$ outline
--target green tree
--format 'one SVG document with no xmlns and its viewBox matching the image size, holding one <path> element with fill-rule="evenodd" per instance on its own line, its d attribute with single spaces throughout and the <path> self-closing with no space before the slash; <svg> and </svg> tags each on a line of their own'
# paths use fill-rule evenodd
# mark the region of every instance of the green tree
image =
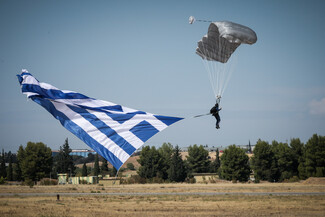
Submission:
<svg viewBox="0 0 325 217">
<path fill-rule="evenodd" d="M 98 176 L 100 172 L 99 163 L 98 153 L 97 155 L 96 153 L 95 157 L 94 172 L 94 176 Z"/>
<path fill-rule="evenodd" d="M 185 179 L 187 175 L 185 165 L 183 161 L 181 156 L 179 147 L 177 146 L 176 146 L 173 151 L 171 158 L 170 165 L 168 172 L 168 177 L 170 181 L 179 182 L 183 182 Z"/>
<path fill-rule="evenodd" d="M 308 178 L 309 177 L 324 177 L 325 175 L 325 136 L 319 136 L 315 134 L 307 141 L 306 145 L 305 160 L 305 170 Z"/>
<path fill-rule="evenodd" d="M 294 156 L 292 150 L 288 145 L 287 143 L 279 143 L 273 140 L 272 145 L 272 150 L 274 154 L 277 165 L 278 173 L 277 171 L 278 177 L 280 181 L 291 178 L 294 174 Z"/>
<path fill-rule="evenodd" d="M 165 180 L 168 179 L 168 171 L 170 166 L 171 158 L 173 151 L 173 146 L 169 143 L 163 143 L 163 144 L 158 150 L 159 153 L 161 157 L 161 170 L 159 171 L 160 175 L 159 176 L 163 179 Z"/>
<path fill-rule="evenodd" d="M 305 158 L 306 154 L 305 149 L 304 147 L 303 156 L 303 157 L 300 163 L 299 162 L 298 170 L 299 178 L 303 180 L 308 178 L 307 172 L 306 171 Z"/>
<path fill-rule="evenodd" d="M 33 181 L 37 181 L 45 177 L 48 177 L 52 167 L 52 153 L 51 149 L 44 144 L 40 142 L 38 143 L 28 142 L 26 147 L 25 149 L 21 146 L 19 149 L 18 153 L 18 157 L 19 163 L 21 167 L 22 175 L 25 181 L 29 180 Z"/>
<path fill-rule="evenodd" d="M 21 164 L 23 160 L 25 157 L 25 151 L 22 145 L 20 145 L 18 150 L 17 153 L 17 163 L 15 171 L 16 175 L 16 180 L 18 181 L 22 181 L 24 179 L 21 168 Z"/>
<path fill-rule="evenodd" d="M 250 140 L 249 141 L 248 148 L 247 149 L 248 153 L 250 153 L 251 155 L 252 151 Z"/>
<path fill-rule="evenodd" d="M 2 150 L 2 154 L 0 166 L 0 179 L 1 177 L 6 178 L 7 176 L 7 174 L 5 162 L 5 157 L 4 150 Z"/>
<path fill-rule="evenodd" d="M 112 169 L 112 170 L 109 171 L 111 177 L 115 177 L 116 176 L 118 172 L 114 166 Z"/>
<path fill-rule="evenodd" d="M 20 167 L 19 161 L 16 162 L 18 163 L 13 164 L 13 179 L 17 181 L 21 181 L 22 179 L 22 173 Z"/>
<path fill-rule="evenodd" d="M 209 154 L 210 153 L 206 150 L 204 148 L 202 145 L 198 146 L 195 144 L 194 146 L 190 146 L 188 149 L 188 151 L 187 162 L 191 173 L 204 173 L 209 171 L 210 161 L 208 158 Z"/>
<path fill-rule="evenodd" d="M 12 160 L 12 156 L 10 152 L 9 159 L 9 163 L 7 173 L 7 180 L 9 181 L 13 181 L 13 171 Z"/>
<path fill-rule="evenodd" d="M 307 179 L 308 177 L 306 170 L 306 146 L 304 145 L 302 149 L 302 155 L 299 162 L 298 169 L 299 178 L 302 179 Z"/>
<path fill-rule="evenodd" d="M 216 154 L 216 159 L 211 163 L 211 167 L 210 172 L 214 173 L 218 173 L 220 166 L 221 162 L 220 164 L 219 150 L 217 147 Z"/>
<path fill-rule="evenodd" d="M 105 174 L 109 171 L 108 166 L 107 160 L 104 158 L 103 157 L 101 168 L 101 173 L 104 174 Z"/>
<path fill-rule="evenodd" d="M 95 155 L 91 153 L 89 153 L 87 157 L 86 163 L 87 162 L 88 163 L 96 161 L 95 160 Z"/>
<path fill-rule="evenodd" d="M 231 145 L 226 149 L 221 157 L 221 161 L 220 174 L 222 179 L 231 180 L 235 181 L 233 180 L 244 182 L 248 180 L 251 172 L 249 165 L 249 159 L 244 150 L 234 145 Z"/>
<path fill-rule="evenodd" d="M 154 146 L 150 148 L 151 147 L 147 146 L 142 149 L 139 159 L 137 160 L 141 166 L 139 168 L 138 173 L 140 177 L 148 179 L 153 179 L 151 178 L 157 177 L 162 178 L 161 175 L 161 170 L 163 166 L 162 160 L 161 156 L 159 152 Z"/>
<path fill-rule="evenodd" d="M 133 163 L 127 163 L 127 168 L 130 170 L 135 170 L 135 167 Z"/>
<path fill-rule="evenodd" d="M 255 179 L 258 180 L 267 180 L 271 182 L 272 182 L 276 179 L 278 179 L 278 177 L 277 173 L 278 173 L 276 161 L 274 154 L 271 147 L 268 142 L 260 140 L 258 140 L 255 147 L 253 152 L 254 154 L 251 160 L 251 165 L 254 172 Z"/>
<path fill-rule="evenodd" d="M 56 164 L 57 172 L 60 173 L 67 173 L 70 175 L 74 172 L 75 168 L 73 161 L 73 157 L 70 154 L 72 150 L 70 149 L 68 141 L 68 137 L 63 145 L 64 146 L 60 146 L 60 150 L 58 154 L 57 154 L 55 158 L 57 165 Z"/>
<path fill-rule="evenodd" d="M 82 175 L 83 177 L 88 176 L 88 173 L 86 163 L 84 163 L 82 169 Z"/>
<path fill-rule="evenodd" d="M 299 165 L 304 163 L 304 145 L 300 140 L 299 138 L 292 138 L 290 142 L 290 146 L 292 154 L 293 160 L 292 167 L 293 165 L 293 175 L 296 176 L 303 177 L 304 175 L 301 176 L 299 173 Z"/>
</svg>

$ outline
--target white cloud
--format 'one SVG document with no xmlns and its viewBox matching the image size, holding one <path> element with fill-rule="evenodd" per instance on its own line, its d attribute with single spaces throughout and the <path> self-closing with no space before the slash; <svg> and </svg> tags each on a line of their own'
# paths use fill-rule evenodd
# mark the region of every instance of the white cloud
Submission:
<svg viewBox="0 0 325 217">
<path fill-rule="evenodd" d="M 325 115 L 325 98 L 323 98 L 319 101 L 315 100 L 313 100 L 309 103 L 310 113 L 310 114 L 317 115 Z"/>
</svg>

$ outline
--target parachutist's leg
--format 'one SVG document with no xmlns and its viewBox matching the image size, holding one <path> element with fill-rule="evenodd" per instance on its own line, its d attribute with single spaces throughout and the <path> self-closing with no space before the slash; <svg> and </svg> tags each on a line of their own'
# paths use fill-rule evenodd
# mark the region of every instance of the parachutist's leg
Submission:
<svg viewBox="0 0 325 217">
<path fill-rule="evenodd" d="M 216 124 L 216 128 L 219 129 L 220 128 L 219 124 L 221 120 L 219 114 L 217 114 L 216 117 L 217 123 Z"/>
</svg>

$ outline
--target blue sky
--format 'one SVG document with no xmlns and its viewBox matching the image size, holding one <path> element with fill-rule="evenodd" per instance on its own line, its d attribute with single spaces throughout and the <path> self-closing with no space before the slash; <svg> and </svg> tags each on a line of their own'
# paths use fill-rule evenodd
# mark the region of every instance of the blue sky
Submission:
<svg viewBox="0 0 325 217">
<path fill-rule="evenodd" d="M 152 138 L 145 144 L 159 146 L 165 142 L 183 147 L 195 144 L 214 146 L 241 145 L 247 144 L 249 139 L 253 145 L 259 138 L 270 142 L 274 140 L 285 142 L 293 138 L 300 138 L 304 143 L 315 133 L 325 136 L 325 43 L 324 13 L 325 2 L 320 0 L 228 1 L 70 1 L 32 1 L 0 0 L 0 76 L 1 80 L 0 135 L 0 149 L 16 152 L 20 144 L 25 145 L 28 141 L 37 142 L 41 141 L 53 149 L 58 149 L 68 137 L 71 148 L 88 148 L 85 144 L 60 125 L 47 111 L 21 94 L 16 76 L 24 67 L 39 80 L 53 85 L 61 89 L 73 90 L 95 98 L 109 101 L 132 108 L 162 115 L 185 117 L 184 121 L 177 123 Z M 215 130 L 215 119 L 210 116 L 195 119 L 190 117 L 208 112 L 215 102 L 208 76 L 200 57 L 195 54 L 196 43 L 207 31 L 209 23 L 196 23 L 188 25 L 188 18 L 191 14 L 197 18 L 216 21 L 227 20 L 242 24 L 254 29 L 258 37 L 257 43 L 251 46 L 243 45 L 236 50 L 237 60 L 236 68 L 222 99 L 221 130 Z"/>
</svg>

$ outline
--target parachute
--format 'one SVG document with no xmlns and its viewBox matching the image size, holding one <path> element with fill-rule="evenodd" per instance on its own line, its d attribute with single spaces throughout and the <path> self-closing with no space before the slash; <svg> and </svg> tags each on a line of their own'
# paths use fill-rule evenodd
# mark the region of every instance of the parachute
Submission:
<svg viewBox="0 0 325 217">
<path fill-rule="evenodd" d="M 196 53 L 201 57 L 208 72 L 213 91 L 215 96 L 219 101 L 225 90 L 231 76 L 234 66 L 233 58 L 230 58 L 236 49 L 242 44 L 253 44 L 257 41 L 257 37 L 255 32 L 248 27 L 235 23 L 227 21 L 215 22 L 208 21 L 202 20 L 196 20 L 192 15 L 189 19 L 189 23 L 192 24 L 196 21 L 203 22 L 210 22 L 207 34 L 203 36 L 201 40 L 197 44 Z"/>
</svg>

